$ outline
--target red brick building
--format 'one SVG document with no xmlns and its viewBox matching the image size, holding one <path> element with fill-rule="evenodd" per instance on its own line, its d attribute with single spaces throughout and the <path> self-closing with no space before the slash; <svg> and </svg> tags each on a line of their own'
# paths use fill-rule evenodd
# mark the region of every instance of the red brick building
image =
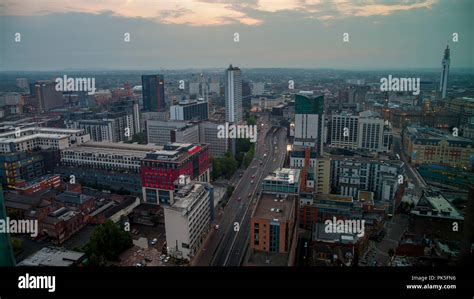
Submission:
<svg viewBox="0 0 474 299">
<path fill-rule="evenodd" d="M 209 171 L 209 156 L 208 145 L 204 144 L 191 144 L 171 143 L 164 146 L 162 150 L 158 150 L 147 154 L 141 163 L 140 175 L 141 175 L 143 198 L 145 202 L 157 204 L 171 204 L 174 202 L 173 197 L 173 192 L 175 188 L 174 183 L 180 175 L 188 175 L 194 180 L 205 182 L 209 182 L 210 178 Z"/>
</svg>

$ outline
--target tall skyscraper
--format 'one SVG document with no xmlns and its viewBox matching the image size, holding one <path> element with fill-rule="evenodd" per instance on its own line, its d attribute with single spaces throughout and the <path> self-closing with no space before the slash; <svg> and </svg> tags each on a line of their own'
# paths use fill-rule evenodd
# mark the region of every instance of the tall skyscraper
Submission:
<svg viewBox="0 0 474 299">
<path fill-rule="evenodd" d="M 319 96 L 315 97 L 310 94 L 300 94 L 295 94 L 295 132 L 294 145 L 298 147 L 314 147 L 318 155 L 321 155 L 323 150 L 324 130 L 324 96 Z"/>
<path fill-rule="evenodd" d="M 166 106 L 164 88 L 164 80 L 163 75 L 142 75 L 142 85 L 143 103 L 143 107 L 145 111 L 157 112 L 166 111 Z"/>
<path fill-rule="evenodd" d="M 226 70 L 225 93 L 226 121 L 232 123 L 238 123 L 243 120 L 242 111 L 242 82 L 241 71 L 239 68 L 231 66 Z"/>
<path fill-rule="evenodd" d="M 443 100 L 446 96 L 447 84 L 448 80 L 450 61 L 450 51 L 449 46 L 447 46 L 444 52 L 444 56 L 442 62 L 442 69 L 441 76 L 439 92 L 440 90 L 442 97 Z"/>
</svg>

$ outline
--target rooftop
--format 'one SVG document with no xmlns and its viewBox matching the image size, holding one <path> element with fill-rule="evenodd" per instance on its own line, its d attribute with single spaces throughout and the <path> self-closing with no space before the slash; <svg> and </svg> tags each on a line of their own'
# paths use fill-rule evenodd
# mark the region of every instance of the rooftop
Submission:
<svg viewBox="0 0 474 299">
<path fill-rule="evenodd" d="M 327 200 L 341 202 L 353 202 L 353 197 L 351 196 L 347 196 L 335 194 L 317 194 L 316 196 L 316 200 Z"/>
<path fill-rule="evenodd" d="M 184 160 L 188 157 L 193 155 L 194 153 L 198 152 L 204 148 L 208 148 L 206 144 L 176 143 L 168 143 L 160 149 L 154 151 L 147 154 L 144 160 L 152 160 L 175 162 L 179 162 Z"/>
<path fill-rule="evenodd" d="M 39 138 L 40 139 L 57 139 L 57 140 L 70 138 L 68 137 L 71 135 L 61 134 L 53 134 L 37 133 L 35 134 L 23 136 L 16 138 L 0 138 L 0 143 L 5 143 L 7 144 L 11 143 L 15 143 L 27 141 Z"/>
<path fill-rule="evenodd" d="M 102 142 L 97 142 L 89 141 L 89 142 L 79 145 L 73 148 L 69 148 L 64 150 L 65 152 L 70 151 L 76 152 L 93 153 L 115 154 L 136 155 L 145 157 L 146 153 L 159 150 L 164 147 L 152 144 L 143 145 L 137 144 L 118 143 Z"/>
<path fill-rule="evenodd" d="M 80 262 L 85 255 L 85 253 L 68 250 L 52 247 L 45 247 L 40 250 L 19 263 L 18 266 L 71 266 L 75 264 Z"/>
<path fill-rule="evenodd" d="M 171 208 L 179 209 L 183 209 L 187 210 L 191 208 L 195 201 L 200 198 L 200 194 L 204 191 L 205 187 L 205 183 L 196 182 L 192 182 L 188 184 L 179 188 L 174 197 L 175 201 Z"/>
<path fill-rule="evenodd" d="M 445 218 L 459 220 L 463 220 L 464 218 L 456 208 L 440 193 L 432 191 L 425 191 L 424 195 L 420 199 L 415 207 L 411 212 L 411 214 L 424 217 L 430 217 Z"/>
<path fill-rule="evenodd" d="M 473 141 L 467 138 L 460 137 L 458 136 L 454 136 L 450 133 L 446 131 L 441 130 L 429 127 L 415 126 L 410 126 L 406 128 L 406 132 L 412 140 L 416 140 L 422 142 L 425 140 L 428 141 L 437 141 L 446 140 L 451 143 L 473 144 Z"/>
<path fill-rule="evenodd" d="M 287 195 L 286 198 L 280 198 L 283 197 L 277 194 L 262 193 L 259 199 L 256 207 L 252 216 L 252 218 L 266 219 L 276 221 L 283 222 L 288 221 L 292 213 L 296 199 L 296 196 L 292 195 Z"/>
<path fill-rule="evenodd" d="M 359 238 L 356 233 L 330 233 L 326 232 L 325 225 L 324 223 L 315 223 L 313 230 L 313 240 L 316 241 L 326 242 L 331 243 L 354 244 L 358 242 Z M 350 231 L 349 227 L 346 225 L 344 230 Z"/>
<path fill-rule="evenodd" d="M 300 170 L 296 169 L 284 168 L 280 168 L 276 170 L 271 174 L 265 177 L 264 181 L 275 181 L 286 182 L 290 184 L 297 183 L 299 182 Z"/>
</svg>

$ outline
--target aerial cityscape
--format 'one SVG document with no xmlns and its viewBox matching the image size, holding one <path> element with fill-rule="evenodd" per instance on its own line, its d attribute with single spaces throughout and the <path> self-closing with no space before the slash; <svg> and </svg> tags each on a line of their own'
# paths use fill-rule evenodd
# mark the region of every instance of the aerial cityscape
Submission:
<svg viewBox="0 0 474 299">
<path fill-rule="evenodd" d="M 473 36 L 468 22 L 472 1 L 401 1 L 397 6 L 378 1 L 366 5 L 353 1 L 334 1 L 332 8 L 317 1 L 255 1 L 183 2 L 182 6 L 169 4 L 155 17 L 137 1 L 118 1 L 111 5 L 62 1 L 40 4 L 28 1 L 6 2 L 1 13 L 6 28 L 1 32 L 0 85 L 0 266 L 88 267 L 93 266 L 152 267 L 194 266 L 379 267 L 458 266 L 472 262 L 474 213 L 474 77 Z M 421 38 L 418 29 L 410 33 L 406 24 L 430 26 L 434 29 Z M 387 38 L 382 32 L 392 33 L 396 21 L 401 19 L 400 34 Z M 305 34 L 312 21 L 322 28 L 313 36 Z M 368 21 L 379 28 L 364 33 Z M 111 32 L 98 35 L 93 28 Z M 54 32 L 46 32 L 45 19 Z"/>
</svg>

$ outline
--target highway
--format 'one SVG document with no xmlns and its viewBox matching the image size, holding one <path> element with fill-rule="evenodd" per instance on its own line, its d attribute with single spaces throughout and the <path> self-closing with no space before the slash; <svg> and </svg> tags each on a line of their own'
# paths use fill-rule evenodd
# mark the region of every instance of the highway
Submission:
<svg viewBox="0 0 474 299">
<path fill-rule="evenodd" d="M 240 220 L 240 230 L 236 232 L 231 231 L 230 234 L 234 236 L 230 247 L 226 246 L 221 251 L 226 254 L 223 264 L 219 263 L 216 265 L 233 266 L 241 266 L 249 245 L 250 235 L 250 222 L 251 216 L 257 202 L 258 196 L 261 190 L 261 183 L 268 174 L 283 165 L 286 154 L 286 133 L 284 129 L 279 129 L 266 140 L 266 148 L 270 149 L 268 156 L 269 158 L 263 166 L 263 171 L 259 172 L 258 183 L 255 187 L 252 198 L 249 200 L 245 212 Z M 222 263 L 222 258 L 218 261 Z"/>
<path fill-rule="evenodd" d="M 248 242 L 250 227 L 249 221 L 259 189 L 261 181 L 270 171 L 272 171 L 282 164 L 286 151 L 286 136 L 283 130 L 271 127 L 268 117 L 268 115 L 262 115 L 257 122 L 260 127 L 258 135 L 255 158 L 245 171 L 240 179 L 236 184 L 234 192 L 223 210 L 216 210 L 217 215 L 216 222 L 219 226 L 219 229 L 210 231 L 207 238 L 199 251 L 193 260 L 192 265 L 197 266 L 222 266 L 236 263 L 240 263 L 244 255 Z M 262 121 L 264 124 L 263 128 L 261 125 Z M 273 144 L 276 140 L 277 144 Z M 231 252 L 235 253 L 231 256 Z"/>
<path fill-rule="evenodd" d="M 256 149 L 255 158 L 245 171 L 240 179 L 236 184 L 234 192 L 223 210 L 219 209 L 216 210 L 216 222 L 219 226 L 218 230 L 211 230 L 206 240 L 198 253 L 193 260 L 192 264 L 196 266 L 206 266 L 213 265 L 220 260 L 215 258 L 217 255 L 222 256 L 224 255 L 220 245 L 232 242 L 232 238 L 235 233 L 234 228 L 234 224 L 236 221 L 241 228 L 240 220 L 244 214 L 250 200 L 249 195 L 253 193 L 255 188 L 258 184 L 256 180 L 263 171 L 263 165 L 260 165 L 260 159 L 265 163 L 271 157 L 263 157 L 271 140 L 272 129 L 267 115 L 262 115 L 258 121 L 259 129 Z M 261 125 L 262 121 L 264 124 L 263 128 Z M 221 264 L 223 266 L 223 259 Z"/>
</svg>

